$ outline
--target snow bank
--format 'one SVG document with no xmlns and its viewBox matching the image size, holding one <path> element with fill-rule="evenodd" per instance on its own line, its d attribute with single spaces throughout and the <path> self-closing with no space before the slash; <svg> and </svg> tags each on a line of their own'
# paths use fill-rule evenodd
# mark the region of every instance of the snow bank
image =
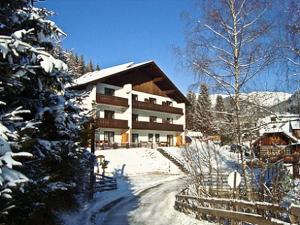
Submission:
<svg viewBox="0 0 300 225">
<path fill-rule="evenodd" d="M 217 162 L 215 158 L 216 157 L 212 157 L 211 163 L 212 163 L 214 167 L 218 166 L 221 170 L 226 171 L 229 173 L 234 170 L 236 169 L 236 167 L 239 155 L 233 152 L 230 152 L 230 146 L 223 146 L 221 147 L 218 145 L 213 144 L 213 142 L 208 142 L 210 143 L 203 142 L 196 139 L 193 139 L 193 140 L 189 147 L 190 148 L 194 149 L 195 154 L 200 155 L 204 157 L 206 154 L 206 152 L 215 150 L 218 156 L 217 157 Z M 183 164 L 187 163 L 185 155 L 187 150 L 185 148 L 171 147 L 166 147 L 162 149 L 164 150 L 174 158 L 183 163 Z"/>
<path fill-rule="evenodd" d="M 181 174 L 181 171 L 171 162 L 162 155 L 155 149 L 139 148 L 134 148 L 130 149 L 126 149 L 106 150 L 100 150 L 96 151 L 96 155 L 105 155 L 105 160 L 109 161 L 107 172 L 115 174 L 115 173 L 120 174 L 127 176 L 134 176 L 140 174 L 156 173 L 169 174 Z"/>
</svg>

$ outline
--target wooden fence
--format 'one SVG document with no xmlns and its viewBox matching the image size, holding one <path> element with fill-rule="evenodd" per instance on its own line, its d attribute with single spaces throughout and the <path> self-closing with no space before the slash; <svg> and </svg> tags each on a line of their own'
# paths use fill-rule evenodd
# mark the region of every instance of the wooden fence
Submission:
<svg viewBox="0 0 300 225">
<path fill-rule="evenodd" d="M 263 225 L 293 224 L 300 224 L 300 206 L 293 206 L 287 209 L 277 204 L 273 204 L 265 202 L 251 202 L 243 200 L 236 199 L 214 198 L 197 197 L 193 196 L 186 195 L 182 192 L 176 195 L 175 205 L 175 209 L 181 212 L 188 214 L 194 215 L 198 219 L 218 221 L 224 224 L 226 220 L 227 221 L 245 222 L 254 224 Z M 288 222 L 282 221 L 284 217 L 290 221 Z"/>
<path fill-rule="evenodd" d="M 117 189 L 117 182 L 115 178 L 113 177 L 105 176 L 101 174 L 95 173 L 96 179 L 95 185 L 94 187 L 94 191 L 97 192 L 108 191 Z"/>
</svg>

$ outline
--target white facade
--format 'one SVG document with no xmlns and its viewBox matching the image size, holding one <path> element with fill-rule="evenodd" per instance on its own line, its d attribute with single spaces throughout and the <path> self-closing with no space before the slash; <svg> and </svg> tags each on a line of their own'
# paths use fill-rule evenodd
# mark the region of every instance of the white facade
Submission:
<svg viewBox="0 0 300 225">
<path fill-rule="evenodd" d="M 185 128 L 185 105 L 187 101 L 184 96 L 153 61 L 138 63 L 140 64 L 128 63 L 85 74 L 74 81 L 72 88 L 89 91 L 89 95 L 84 102 L 84 107 L 93 112 L 95 119 L 95 138 L 96 144 L 107 143 L 121 144 L 146 143 L 156 143 L 162 145 L 180 145 L 184 144 L 185 140 L 184 132 Z"/>
<path fill-rule="evenodd" d="M 105 110 L 113 111 L 114 115 L 113 119 L 120 120 L 128 120 L 128 129 L 106 128 L 98 128 L 96 131 L 96 142 L 102 142 L 106 140 L 104 134 L 109 131 L 114 132 L 114 143 L 122 143 L 122 134 L 128 133 L 128 143 L 133 143 L 132 134 L 138 134 L 138 143 L 145 143 L 151 141 L 151 135 L 153 135 L 152 143 L 156 143 L 156 139 L 160 143 L 168 143 L 171 145 L 177 145 L 180 138 L 182 143 L 184 142 L 185 118 L 185 103 L 178 103 L 170 98 L 132 90 L 132 84 L 127 84 L 122 87 L 115 86 L 103 83 L 98 83 L 92 90 L 96 89 L 96 92 L 103 95 L 105 88 L 114 89 L 114 96 L 128 99 L 128 107 L 106 104 L 95 104 L 94 111 L 95 109 L 96 118 L 105 118 Z M 150 122 L 150 116 L 156 117 L 156 123 L 162 123 L 168 118 L 172 120 L 172 124 L 182 125 L 183 130 L 181 131 L 148 130 L 140 129 L 134 129 L 132 122 L 132 114 L 138 114 L 138 121 L 145 122 Z M 182 109 L 183 114 L 182 115 L 151 110 L 138 109 L 133 107 L 132 102 L 132 94 L 137 95 L 138 100 L 143 102 L 147 99 L 152 98 L 156 99 L 156 104 L 162 105 L 162 103 L 167 101 L 172 102 L 172 106 L 178 108 Z M 91 97 L 94 96 L 94 100 L 96 103 L 96 95 L 94 91 Z M 181 138 L 177 137 L 181 135 Z"/>
</svg>

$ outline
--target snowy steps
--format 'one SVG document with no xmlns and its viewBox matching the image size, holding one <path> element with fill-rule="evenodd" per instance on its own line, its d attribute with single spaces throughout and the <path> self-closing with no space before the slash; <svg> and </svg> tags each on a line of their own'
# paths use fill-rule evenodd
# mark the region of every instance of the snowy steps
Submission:
<svg viewBox="0 0 300 225">
<path fill-rule="evenodd" d="M 161 148 L 157 148 L 158 153 L 159 152 L 166 158 L 178 167 L 183 173 L 188 174 L 189 172 L 187 168 L 183 165 L 183 163 L 178 160 L 171 155 L 163 149 Z"/>
</svg>

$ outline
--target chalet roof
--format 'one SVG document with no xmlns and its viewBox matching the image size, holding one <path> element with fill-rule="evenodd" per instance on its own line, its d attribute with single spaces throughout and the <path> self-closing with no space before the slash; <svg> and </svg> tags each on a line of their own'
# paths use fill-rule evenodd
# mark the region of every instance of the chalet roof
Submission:
<svg viewBox="0 0 300 225">
<path fill-rule="evenodd" d="M 270 134 L 281 134 L 285 136 L 289 139 L 294 143 L 298 143 L 298 139 L 293 136 L 290 134 L 286 132 L 282 131 L 270 131 L 266 132 L 255 140 L 253 143 L 254 144 L 256 143 L 267 135 Z"/>
<path fill-rule="evenodd" d="M 136 64 L 132 62 L 127 63 L 107 68 L 85 74 L 77 79 L 71 84 L 69 88 L 76 89 L 83 89 L 89 85 L 93 85 L 99 82 L 105 82 L 109 80 L 112 82 L 112 78 L 118 81 L 113 83 L 118 86 L 119 85 L 123 85 L 127 82 L 128 84 L 128 79 L 125 78 L 132 72 L 132 74 L 137 71 L 141 71 L 142 69 L 145 73 L 138 74 L 134 74 L 135 78 L 140 79 L 141 74 L 147 74 L 151 79 L 158 78 L 162 78 L 156 84 L 163 90 L 168 91 L 172 90 L 173 91 L 167 94 L 170 98 L 176 99 L 175 100 L 181 103 L 186 102 L 184 103 L 190 104 L 186 98 L 182 93 L 175 85 L 167 76 L 157 65 L 154 61 L 148 61 L 140 63 Z"/>
</svg>

